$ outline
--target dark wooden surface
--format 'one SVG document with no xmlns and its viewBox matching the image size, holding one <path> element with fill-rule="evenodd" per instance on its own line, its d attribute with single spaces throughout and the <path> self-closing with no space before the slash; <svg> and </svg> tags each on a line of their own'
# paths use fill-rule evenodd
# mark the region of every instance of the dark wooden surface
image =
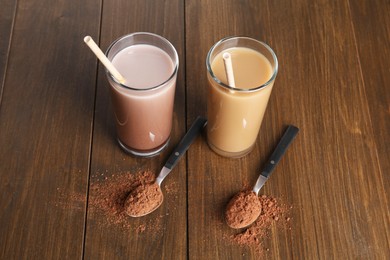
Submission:
<svg viewBox="0 0 390 260">
<path fill-rule="evenodd" d="M 390 259 L 390 216 L 389 212 L 390 152 L 390 2 L 386 0 L 299 1 L 238 1 L 216 0 L 128 1 L 0 0 L 0 259 L 258 259 L 256 250 L 227 243 L 226 236 L 236 233 L 224 224 L 222 214 L 227 201 L 244 186 L 255 181 L 258 173 L 288 124 L 295 124 L 302 130 L 261 193 L 282 198 L 292 206 L 292 230 L 272 229 L 263 246 L 269 249 L 266 259 Z M 255 148 L 248 156 L 238 159 L 222 158 L 208 148 L 204 136 L 198 138 L 185 156 L 164 183 L 175 191 L 165 194 L 164 204 L 150 216 L 128 220 L 131 229 L 101 224 L 106 217 L 92 210 L 89 199 L 95 195 L 91 185 L 99 179 L 104 183 L 105 177 L 145 169 L 157 172 L 196 116 L 206 114 L 206 80 L 205 57 L 210 47 L 218 40 L 229 35 L 245 35 L 267 42 L 278 55 L 280 69 Z M 89 33 L 104 51 L 112 41 L 122 35 L 137 31 L 148 31 L 162 35 L 173 43 L 179 54 L 180 66 L 175 101 L 174 119 L 171 144 L 162 154 L 151 159 L 134 158 L 123 153 L 116 143 L 107 84 L 102 66 L 81 41 Z M 158 231 L 135 232 L 137 227 L 158 222 Z M 78 201 L 74 201 L 74 194 L 81 195 Z"/>
</svg>

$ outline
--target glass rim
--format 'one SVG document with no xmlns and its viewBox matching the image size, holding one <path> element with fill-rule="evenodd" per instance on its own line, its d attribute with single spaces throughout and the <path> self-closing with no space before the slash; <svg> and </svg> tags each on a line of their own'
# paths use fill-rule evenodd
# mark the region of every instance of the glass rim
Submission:
<svg viewBox="0 0 390 260">
<path fill-rule="evenodd" d="M 213 80 L 221 86 L 227 89 L 234 91 L 242 92 L 245 93 L 254 92 L 264 88 L 271 84 L 275 79 L 278 72 L 278 60 L 276 55 L 270 46 L 263 42 L 246 36 L 229 36 L 231 37 L 226 37 L 220 40 L 213 45 L 210 49 L 207 55 L 206 61 L 206 65 L 208 73 L 209 73 Z M 267 49 L 270 53 L 272 57 L 275 64 L 275 68 L 272 74 L 272 75 L 268 81 L 261 85 L 253 88 L 247 89 L 232 87 L 224 83 L 217 78 L 213 72 L 211 68 L 210 59 L 212 54 L 216 47 L 225 42 L 233 39 L 246 39 L 257 43 L 261 45 Z"/>
<path fill-rule="evenodd" d="M 134 32 L 136 33 L 132 33 L 125 35 L 124 35 L 118 38 L 112 42 L 105 53 L 105 54 L 108 59 L 108 55 L 111 50 L 115 44 L 124 39 L 130 37 L 137 35 L 146 35 L 150 36 L 155 37 L 164 42 L 173 50 L 176 61 L 174 64 L 174 69 L 172 73 L 169 77 L 168 79 L 157 85 L 150 87 L 141 89 L 128 86 L 119 82 L 109 71 L 105 68 L 106 75 L 112 79 L 115 83 L 124 88 L 129 89 L 135 91 L 143 92 L 144 91 L 154 90 L 159 88 L 165 85 L 175 77 L 178 71 L 179 63 L 179 58 L 176 50 L 172 43 L 165 38 L 159 35 L 153 33 L 147 32 Z M 128 47 L 136 45 L 136 44 L 127 46 L 125 47 Z M 172 59 L 168 53 L 168 55 L 171 59 L 172 61 Z M 162 49 L 156 46 L 154 46 L 160 49 Z M 163 51 L 166 53 L 164 50 Z"/>
</svg>

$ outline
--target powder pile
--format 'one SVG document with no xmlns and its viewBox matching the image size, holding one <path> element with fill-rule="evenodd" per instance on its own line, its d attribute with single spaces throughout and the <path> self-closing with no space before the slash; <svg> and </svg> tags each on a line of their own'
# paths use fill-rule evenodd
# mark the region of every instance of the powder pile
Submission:
<svg viewBox="0 0 390 260">
<path fill-rule="evenodd" d="M 103 173 L 99 171 L 90 177 L 91 179 L 88 202 L 88 213 L 96 223 L 102 226 L 115 226 L 121 229 L 134 231 L 138 233 L 142 233 L 146 231 L 156 233 L 161 232 L 162 228 L 162 219 L 170 214 L 168 212 L 163 215 L 154 215 L 153 218 L 143 218 L 139 221 L 136 221 L 126 213 L 126 207 L 125 203 L 130 194 L 140 187 L 153 186 L 155 179 L 155 174 L 149 170 L 136 172 L 120 172 L 110 175 L 107 170 Z M 58 199 L 55 203 L 55 206 L 67 209 L 85 210 L 86 200 L 85 193 L 70 193 L 57 187 Z M 170 182 L 164 186 L 166 194 L 175 195 L 178 191 L 178 184 L 175 182 Z M 176 209 L 176 206 L 167 202 L 167 205 Z M 161 199 L 162 201 L 162 193 L 160 189 Z M 94 216 L 96 213 L 98 216 Z"/>
<path fill-rule="evenodd" d="M 163 195 L 159 185 L 156 182 L 151 184 L 147 184 L 141 185 L 134 189 L 129 195 L 125 202 L 124 207 L 126 212 L 129 216 L 136 217 L 145 215 L 151 212 L 157 208 L 161 204 L 163 200 Z"/>
<path fill-rule="evenodd" d="M 141 186 L 153 184 L 155 180 L 155 175 L 150 171 L 144 171 L 133 174 L 129 172 L 112 176 L 111 178 L 105 177 L 104 181 L 95 180 L 91 182 L 89 204 L 91 212 L 99 212 L 105 216 L 105 222 L 123 227 L 123 228 L 130 229 L 133 225 L 131 222 L 131 218 L 126 213 L 125 202 L 129 194 L 134 190 Z M 144 232 L 148 226 L 143 224 L 135 230 L 138 232 Z M 155 220 L 153 225 L 157 225 L 160 221 Z M 152 229 L 158 228 L 158 226 L 153 226 Z"/>
<path fill-rule="evenodd" d="M 251 191 L 244 191 L 240 192 L 231 199 L 226 208 L 225 219 L 228 225 L 233 228 L 243 228 L 253 223 L 257 219 L 261 212 L 262 206 L 260 201 L 256 193 L 250 190 Z"/>
<path fill-rule="evenodd" d="M 292 207 L 285 204 L 278 199 L 264 195 L 257 197 L 261 205 L 262 210 L 260 215 L 257 219 L 251 226 L 240 232 L 230 237 L 234 243 L 239 245 L 244 246 L 254 247 L 256 251 L 259 255 L 263 255 L 266 250 L 263 245 L 264 241 L 267 237 L 272 226 L 276 224 L 276 227 L 281 227 L 285 229 L 291 229 L 290 227 L 291 217 L 289 217 L 289 212 Z"/>
</svg>

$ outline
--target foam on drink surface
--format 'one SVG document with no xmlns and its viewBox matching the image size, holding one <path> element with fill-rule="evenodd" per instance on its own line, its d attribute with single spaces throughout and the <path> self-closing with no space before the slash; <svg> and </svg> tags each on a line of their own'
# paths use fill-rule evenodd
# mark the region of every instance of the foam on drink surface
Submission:
<svg viewBox="0 0 390 260">
<path fill-rule="evenodd" d="M 126 80 L 125 85 L 137 89 L 145 89 L 160 85 L 167 80 L 173 73 L 174 69 L 174 65 L 168 54 L 159 48 L 148 44 L 137 44 L 125 48 L 116 54 L 112 61 L 113 64 Z"/>
<path fill-rule="evenodd" d="M 235 83 L 237 88 L 245 89 L 249 89 L 258 87 L 266 83 L 270 78 L 272 74 L 272 67 L 270 63 L 263 54 L 248 48 L 242 47 L 235 47 L 226 50 L 216 55 L 214 59 L 211 64 L 211 68 L 215 76 L 221 81 L 226 84 L 228 84 L 228 82 L 224 68 L 222 54 L 228 52 L 231 56 L 232 61 Z"/>
</svg>

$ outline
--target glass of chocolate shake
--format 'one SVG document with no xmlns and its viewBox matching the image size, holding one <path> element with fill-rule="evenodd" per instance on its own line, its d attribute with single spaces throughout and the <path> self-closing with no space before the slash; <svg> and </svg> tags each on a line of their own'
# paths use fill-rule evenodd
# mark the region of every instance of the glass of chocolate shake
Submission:
<svg viewBox="0 0 390 260">
<path fill-rule="evenodd" d="M 106 55 L 126 81 L 121 83 L 106 69 L 106 75 L 109 82 L 115 122 L 116 122 L 117 138 L 119 145 L 127 152 L 133 155 L 145 157 L 157 155 L 166 147 L 169 141 L 172 125 L 173 110 L 176 81 L 179 62 L 178 55 L 173 45 L 163 37 L 150 33 L 140 32 L 126 35 L 113 42 L 107 50 Z"/>
</svg>

